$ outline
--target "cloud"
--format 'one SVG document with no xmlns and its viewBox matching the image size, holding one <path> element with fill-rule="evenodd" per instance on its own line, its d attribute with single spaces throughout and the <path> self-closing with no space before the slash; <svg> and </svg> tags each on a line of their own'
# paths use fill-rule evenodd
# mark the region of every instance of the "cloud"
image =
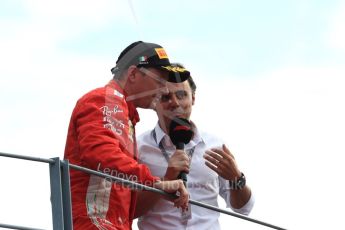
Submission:
<svg viewBox="0 0 345 230">
<path fill-rule="evenodd" d="M 329 45 L 332 47 L 330 48 L 339 49 L 345 52 L 345 28 L 344 24 L 345 20 L 345 3 L 341 1 L 341 3 L 334 13 L 335 14 L 331 17 L 329 29 Z"/>
<path fill-rule="evenodd" d="M 200 127 L 226 139 L 240 164 L 244 169 L 258 199 L 256 215 L 271 215 L 265 219 L 283 223 L 296 220 L 297 215 L 304 216 L 305 209 L 297 210 L 284 200 L 277 201 L 271 198 L 280 194 L 292 194 L 292 198 L 305 197 L 301 203 L 313 205 L 321 194 L 319 187 L 313 186 L 321 180 L 336 184 L 335 177 L 340 174 L 341 162 L 337 156 L 344 154 L 343 142 L 345 126 L 344 121 L 345 113 L 343 104 L 344 86 L 345 67 L 318 66 L 314 67 L 298 66 L 286 66 L 290 63 L 281 63 L 286 67 L 267 72 L 277 66 L 271 61 L 262 73 L 255 69 L 244 77 L 230 74 L 237 65 L 231 59 L 237 59 L 241 69 L 252 69 L 254 62 L 250 62 L 247 53 L 240 54 L 236 40 L 230 40 L 227 49 L 223 48 L 222 39 L 228 40 L 226 30 L 209 36 L 208 26 L 215 27 L 211 19 L 216 17 L 194 18 L 202 29 L 192 27 L 190 35 L 180 31 L 170 24 L 166 26 L 167 20 L 193 21 L 193 15 L 187 13 L 172 17 L 167 14 L 164 4 L 160 2 L 159 17 L 143 18 L 159 9 L 153 8 L 149 12 L 136 2 L 134 7 L 138 15 L 139 25 L 146 25 L 144 20 L 160 20 L 166 25 L 152 28 L 152 23 L 148 23 L 147 37 L 154 42 L 162 43 L 173 61 L 180 61 L 190 68 L 198 86 L 193 118 Z M 115 43 L 119 53 L 132 37 L 133 16 L 127 1 L 100 0 L 50 1 L 22 1 L 23 13 L 0 21 L 0 61 L 0 108 L 1 131 L 0 135 L 1 151 L 22 154 L 46 157 L 62 157 L 70 115 L 77 99 L 89 90 L 105 84 L 110 78 L 110 70 L 116 57 L 91 52 L 83 46 L 76 52 L 60 45 L 65 41 L 72 41 L 70 46 L 81 43 L 99 48 L 91 35 L 96 33 L 103 37 L 116 37 L 122 41 Z M 345 3 L 331 17 L 328 41 L 332 48 L 344 51 L 345 30 L 342 24 L 345 20 Z M 137 133 L 153 128 L 156 122 L 155 113 L 147 111 L 140 111 L 142 120 L 138 125 Z M 300 178 L 302 171 L 306 180 L 296 181 L 295 187 L 307 188 L 297 195 L 283 181 L 292 177 Z M 228 12 L 228 7 L 218 3 L 214 5 L 202 4 L 201 14 L 210 8 Z M 329 178 L 329 173 L 319 173 L 324 166 L 320 163 L 330 164 L 324 169 L 339 173 Z M 47 207 L 44 212 L 45 222 L 50 222 L 49 198 L 47 198 Z M 35 166 L 18 164 L 17 169 L 35 171 Z M 267 175 L 272 176 L 275 186 L 265 186 Z M 254 56 L 255 63 L 268 58 L 265 52 L 263 56 Z M 5 184 L 11 188 L 20 182 L 10 179 Z M 42 193 L 36 191 L 31 200 L 39 201 Z M 329 203 L 339 204 L 338 195 L 331 197 Z M 122 28 L 109 36 L 107 32 L 114 29 L 113 24 Z M 290 58 L 298 61 L 300 55 L 293 50 Z M 175 14 L 181 5 L 175 3 L 170 10 Z M 2 171 L 7 173 L 8 164 L 1 160 Z M 4 198 L 15 194 L 14 188 L 5 192 Z M 315 191 L 314 197 L 303 193 L 306 189 Z M 37 184 L 37 188 L 49 196 L 49 192 Z M 269 211 L 283 209 L 292 214 Z M 321 210 L 330 210 L 325 206 L 319 205 Z M 29 180 L 24 187 L 33 187 Z M 320 218 L 325 224 L 332 220 Z M 10 170 L 14 173 L 21 174 L 20 170 Z M 144 7 L 151 7 L 146 3 L 139 3 Z M 24 196 L 18 203 L 26 203 Z M 16 215 L 9 222 L 15 224 Z M 286 221 L 287 214 L 294 216 Z M 162 33 L 161 28 L 166 28 L 167 33 Z M 236 54 L 229 60 L 228 54 Z M 183 4 L 184 10 L 190 9 Z M 237 38 L 242 40 L 242 33 Z M 279 47 L 284 47 L 279 40 Z M 234 30 L 228 25 L 229 31 Z M 198 37 L 198 31 L 203 33 Z M 316 49 L 316 54 L 322 54 Z M 4 206 L 16 207 L 10 204 Z M 235 22 L 240 26 L 244 24 Z"/>
<path fill-rule="evenodd" d="M 89 0 L 80 0 L 70 1 L 66 0 L 56 1 L 51 1 L 37 0 L 33 2 L 31 1 L 24 1 L 25 8 L 29 11 L 33 19 L 34 18 L 42 19 L 47 18 L 49 23 L 61 23 L 65 26 L 68 26 L 68 23 L 77 24 L 82 24 L 91 28 L 104 25 L 111 19 L 117 18 L 118 19 L 125 17 L 128 13 L 129 9 L 129 4 L 125 1 L 115 0 L 104 0 L 96 2 Z"/>
</svg>

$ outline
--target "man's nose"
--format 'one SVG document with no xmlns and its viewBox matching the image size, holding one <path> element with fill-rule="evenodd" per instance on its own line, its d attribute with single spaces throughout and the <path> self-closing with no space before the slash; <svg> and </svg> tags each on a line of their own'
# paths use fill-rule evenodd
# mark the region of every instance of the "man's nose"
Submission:
<svg viewBox="0 0 345 230">
<path fill-rule="evenodd" d="M 170 105 L 175 107 L 179 106 L 179 101 L 175 94 L 172 94 L 169 101 Z"/>
</svg>

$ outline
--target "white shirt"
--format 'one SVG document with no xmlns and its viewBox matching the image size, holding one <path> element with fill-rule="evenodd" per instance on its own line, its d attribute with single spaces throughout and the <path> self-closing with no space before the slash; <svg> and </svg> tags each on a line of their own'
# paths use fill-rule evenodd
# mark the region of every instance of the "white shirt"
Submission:
<svg viewBox="0 0 345 230">
<path fill-rule="evenodd" d="M 191 199 L 211 205 L 218 206 L 217 198 L 218 194 L 225 200 L 227 207 L 236 212 L 247 215 L 249 214 L 254 204 L 254 199 L 252 195 L 250 199 L 241 209 L 232 208 L 230 202 L 230 193 L 229 182 L 221 177 L 215 172 L 206 166 L 203 156 L 207 149 L 216 148 L 221 148 L 223 143 L 220 139 L 206 133 L 200 133 L 195 127 L 193 139 L 184 147 L 187 154 L 193 147 L 195 148 L 191 159 L 190 171 L 187 177 L 187 186 Z M 138 228 L 144 230 L 151 229 L 169 230 L 184 229 L 193 230 L 191 229 L 204 230 L 220 230 L 218 219 L 220 213 L 193 205 L 191 207 L 193 217 L 186 222 L 181 221 L 181 211 L 173 206 L 173 203 L 164 199 L 160 199 L 151 209 L 147 214 L 139 218 L 138 223 Z M 172 143 L 169 137 L 157 124 L 154 130 L 145 132 L 137 138 L 139 153 L 139 162 L 147 165 L 150 169 L 153 175 L 157 176 L 162 178 L 165 174 L 168 164 L 167 160 L 159 147 L 161 140 L 169 159 L 175 151 L 175 147 Z"/>
</svg>

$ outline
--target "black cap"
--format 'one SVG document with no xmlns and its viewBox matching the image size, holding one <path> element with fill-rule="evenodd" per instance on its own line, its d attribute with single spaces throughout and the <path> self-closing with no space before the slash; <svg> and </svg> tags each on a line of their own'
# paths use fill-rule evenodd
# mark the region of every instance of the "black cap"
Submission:
<svg viewBox="0 0 345 230">
<path fill-rule="evenodd" d="M 115 67 L 111 69 L 111 73 L 115 74 L 120 71 L 121 72 L 127 68 L 132 65 L 139 67 L 149 67 L 161 69 L 165 71 L 169 72 L 168 82 L 182 82 L 186 80 L 190 77 L 190 72 L 185 69 L 186 68 L 176 66 L 172 66 L 165 51 L 163 47 L 157 44 L 138 41 L 133 43 L 124 49 L 119 56 Z"/>
</svg>

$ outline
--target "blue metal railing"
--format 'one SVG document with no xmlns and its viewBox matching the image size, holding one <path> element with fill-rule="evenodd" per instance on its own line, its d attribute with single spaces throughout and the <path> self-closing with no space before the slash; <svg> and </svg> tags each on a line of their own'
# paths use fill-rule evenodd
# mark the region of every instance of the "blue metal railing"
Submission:
<svg viewBox="0 0 345 230">
<path fill-rule="evenodd" d="M 53 229 L 60 230 L 72 230 L 73 228 L 72 220 L 71 201 L 70 187 L 69 166 L 69 162 L 65 160 L 61 162 L 59 158 L 54 158 L 48 159 L 28 156 L 20 155 L 5 153 L 0 152 L 0 156 L 19 159 L 40 162 L 45 163 L 49 163 L 50 180 L 51 198 L 52 213 L 53 225 Z M 12 229 L 29 230 L 38 230 L 38 228 L 33 228 L 21 226 L 12 225 L 4 224 L 0 223 L 0 227 Z"/>
<path fill-rule="evenodd" d="M 132 189 L 149 191 L 173 198 L 176 198 L 176 196 L 155 188 L 147 186 L 117 177 L 75 165 L 71 164 L 66 160 L 60 160 L 58 157 L 49 159 L 19 155 L 0 152 L 0 156 L 20 159 L 45 163 L 49 163 L 50 178 L 51 198 L 52 209 L 53 229 L 56 230 L 72 230 L 73 228 L 71 204 L 70 181 L 70 177 L 69 172 L 70 168 L 76 170 L 82 171 L 86 173 L 110 179 L 114 182 L 123 184 L 128 186 Z M 228 215 L 239 218 L 274 229 L 285 230 L 285 229 L 268 223 L 251 218 L 247 216 L 228 211 L 223 209 L 196 201 L 190 199 L 188 203 L 195 205 Z M 0 223 L 0 227 L 11 229 L 28 230 L 39 230 L 41 229 L 28 227 L 3 224 Z"/>
</svg>

